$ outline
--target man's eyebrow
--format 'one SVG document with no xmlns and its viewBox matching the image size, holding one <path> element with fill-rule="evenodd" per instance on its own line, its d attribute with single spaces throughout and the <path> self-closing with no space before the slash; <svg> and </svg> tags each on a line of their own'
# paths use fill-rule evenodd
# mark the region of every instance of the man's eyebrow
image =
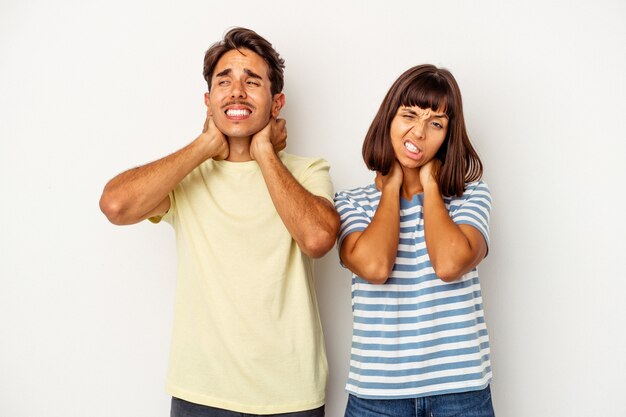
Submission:
<svg viewBox="0 0 626 417">
<path fill-rule="evenodd" d="M 227 68 L 215 75 L 217 77 L 225 76 L 231 73 L 233 71 L 229 68 Z"/>
<path fill-rule="evenodd" d="M 256 73 L 249 69 L 244 69 L 244 72 L 249 76 L 253 78 L 262 80 L 262 77 Z M 231 68 L 227 68 L 220 72 L 215 75 L 217 77 L 226 76 L 231 74 L 232 73 L 232 69 Z"/>
<path fill-rule="evenodd" d="M 259 79 L 262 80 L 262 77 L 254 72 L 248 69 L 244 69 L 244 72 L 249 76 L 253 78 Z"/>
</svg>

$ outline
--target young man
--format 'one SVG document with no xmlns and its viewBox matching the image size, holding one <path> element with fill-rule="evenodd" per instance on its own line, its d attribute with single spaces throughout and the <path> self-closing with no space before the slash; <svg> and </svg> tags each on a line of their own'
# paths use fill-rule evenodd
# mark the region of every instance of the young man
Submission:
<svg viewBox="0 0 626 417">
<path fill-rule="evenodd" d="M 324 160 L 299 157 L 282 152 L 286 144 L 285 121 L 277 118 L 285 102 L 282 92 L 284 62 L 268 41 L 249 29 L 234 28 L 205 53 L 204 75 L 209 87 L 205 97 L 207 116 L 202 134 L 187 146 L 161 160 L 119 174 L 106 185 L 100 201 L 101 209 L 113 224 L 132 224 L 147 219 L 157 223 L 162 219 L 171 224 L 176 232 L 178 263 L 175 315 L 167 388 L 172 397 L 172 416 L 234 416 L 243 413 L 257 415 L 323 416 L 327 366 L 323 337 L 314 290 L 311 259 L 323 256 L 333 246 L 340 222 L 332 204 L 333 194 L 328 165 Z"/>
</svg>

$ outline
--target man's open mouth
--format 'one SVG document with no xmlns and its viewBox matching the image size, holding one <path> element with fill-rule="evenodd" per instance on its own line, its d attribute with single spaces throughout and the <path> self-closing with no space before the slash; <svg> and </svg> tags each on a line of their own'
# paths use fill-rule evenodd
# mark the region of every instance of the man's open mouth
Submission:
<svg viewBox="0 0 626 417">
<path fill-rule="evenodd" d="M 232 117 L 246 117 L 250 115 L 251 111 L 248 109 L 227 109 L 225 113 L 226 113 L 227 116 Z"/>
</svg>

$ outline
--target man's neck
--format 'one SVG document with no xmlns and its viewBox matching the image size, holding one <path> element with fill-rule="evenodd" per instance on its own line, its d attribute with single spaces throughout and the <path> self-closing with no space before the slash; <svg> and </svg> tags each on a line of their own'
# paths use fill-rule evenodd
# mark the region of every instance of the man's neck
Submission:
<svg viewBox="0 0 626 417">
<path fill-rule="evenodd" d="M 228 137 L 227 140 L 229 144 L 229 156 L 225 160 L 232 162 L 245 162 L 253 160 L 250 155 L 250 147 L 251 139 L 250 137 L 244 138 L 236 138 Z"/>
</svg>

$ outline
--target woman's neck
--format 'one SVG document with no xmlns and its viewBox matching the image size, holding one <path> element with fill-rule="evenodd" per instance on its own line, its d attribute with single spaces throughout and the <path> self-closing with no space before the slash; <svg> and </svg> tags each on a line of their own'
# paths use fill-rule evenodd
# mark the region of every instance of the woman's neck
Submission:
<svg viewBox="0 0 626 417">
<path fill-rule="evenodd" d="M 414 195 L 418 194 L 423 192 L 423 188 L 420 179 L 419 173 L 420 169 L 415 167 L 414 169 L 402 167 L 403 173 L 403 180 L 401 188 L 401 193 L 403 198 L 407 200 L 411 200 Z"/>
</svg>

